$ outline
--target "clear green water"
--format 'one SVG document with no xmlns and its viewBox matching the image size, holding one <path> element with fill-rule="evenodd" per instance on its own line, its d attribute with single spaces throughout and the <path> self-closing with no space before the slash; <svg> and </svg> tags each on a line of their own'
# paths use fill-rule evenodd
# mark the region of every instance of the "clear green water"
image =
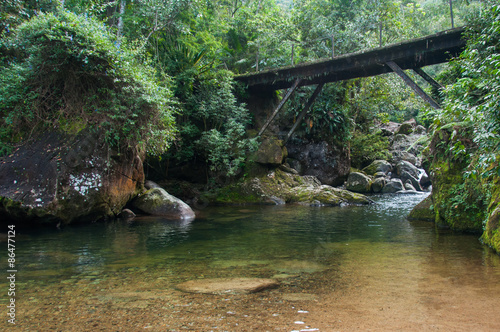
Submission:
<svg viewBox="0 0 500 332">
<path fill-rule="evenodd" d="M 464 316 L 463 311 L 474 307 L 473 318 L 459 322 L 468 330 L 486 326 L 485 330 L 500 325 L 500 318 L 494 309 L 500 294 L 500 257 L 479 243 L 477 235 L 461 234 L 435 229 L 431 223 L 406 221 L 406 215 L 425 195 L 373 196 L 377 203 L 370 206 L 325 207 L 281 206 L 209 207 L 199 212 L 197 219 L 191 222 L 176 222 L 150 217 L 140 217 L 128 222 L 118 221 L 53 229 L 16 230 L 16 300 L 19 325 L 23 331 L 60 329 L 69 331 L 90 330 L 108 331 L 111 326 L 119 326 L 123 330 L 139 330 L 151 323 L 152 330 L 179 331 L 185 329 L 188 322 L 194 331 L 212 331 L 214 325 L 226 331 L 295 330 L 296 300 L 309 304 L 311 326 L 322 327 L 321 331 L 346 330 L 357 330 L 363 320 L 378 320 L 377 324 L 384 330 L 389 326 L 396 330 L 420 330 L 433 324 L 446 330 Z M 195 278 L 244 277 L 279 278 L 281 287 L 261 294 L 230 298 L 185 294 L 176 290 L 178 284 Z M 314 302 L 332 306 L 332 295 L 339 305 L 327 312 L 314 309 Z M 406 327 L 408 312 L 413 312 L 411 328 Z M 8 285 L 3 277 L 0 286 L 7 294 Z M 1 296 L 0 305 L 6 305 L 9 297 Z M 377 309 L 372 313 L 372 307 L 385 309 L 384 315 Z M 248 329 L 234 329 L 247 323 Z M 7 248 L 4 236 L 1 243 Z"/>
<path fill-rule="evenodd" d="M 403 245 L 410 250 L 427 254 L 430 249 L 436 255 L 444 254 L 457 260 L 479 260 L 486 254 L 490 257 L 487 249 L 480 245 L 476 235 L 455 234 L 445 231 L 437 231 L 428 223 L 410 223 L 405 218 L 413 206 L 423 199 L 422 195 L 409 195 L 395 196 L 374 196 L 377 203 L 370 206 L 326 207 L 278 206 L 228 207 L 208 208 L 200 212 L 198 218 L 192 222 L 176 222 L 149 217 L 142 217 L 129 222 L 119 221 L 46 230 L 26 231 L 18 230 L 16 248 L 18 275 L 21 282 L 35 281 L 58 282 L 62 279 L 80 276 L 104 275 L 110 271 L 127 273 L 136 270 L 154 272 L 158 269 L 188 272 L 191 268 L 194 274 L 202 273 L 207 276 L 227 273 L 228 268 L 248 267 L 244 273 L 257 275 L 266 269 L 286 273 L 286 261 L 306 261 L 329 265 L 340 264 L 345 250 L 334 244 L 365 243 L 393 243 Z M 300 267 L 295 271 L 291 267 L 289 272 L 300 272 Z"/>
</svg>

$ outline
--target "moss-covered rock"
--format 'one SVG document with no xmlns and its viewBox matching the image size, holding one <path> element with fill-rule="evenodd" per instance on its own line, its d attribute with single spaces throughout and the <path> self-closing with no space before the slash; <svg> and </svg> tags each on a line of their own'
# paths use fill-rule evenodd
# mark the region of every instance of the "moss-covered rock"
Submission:
<svg viewBox="0 0 500 332">
<path fill-rule="evenodd" d="M 435 221 L 435 215 L 433 207 L 432 197 L 429 194 L 423 201 L 416 205 L 410 213 L 407 218 L 412 221 L 422 220 L 423 221 L 428 221 L 432 222 Z"/>
<path fill-rule="evenodd" d="M 489 246 L 493 249 L 498 253 L 500 253 L 500 177 L 494 177 L 496 178 L 492 181 L 493 185 L 493 190 L 492 190 L 490 203 L 488 207 L 488 217 L 484 226 L 484 231 L 481 237 L 481 241 L 485 244 Z"/>
<path fill-rule="evenodd" d="M 213 203 L 220 204 L 271 204 L 296 203 L 310 205 L 324 205 L 335 206 L 343 204 L 368 204 L 372 202 L 366 196 L 339 189 L 326 185 L 322 185 L 317 178 L 310 176 L 302 176 L 295 174 L 286 172 L 278 168 L 263 176 L 243 180 L 238 183 L 230 185 L 220 189 L 213 193 L 208 195 L 208 199 Z"/>
<path fill-rule="evenodd" d="M 487 209 L 487 204 L 485 194 L 483 187 L 479 179 L 470 178 L 465 181 L 463 175 L 469 164 L 469 161 L 462 158 L 457 158 L 451 155 L 449 146 L 460 140 L 469 150 L 474 150 L 474 145 L 468 137 L 471 137 L 466 128 L 459 125 L 445 127 L 435 133 L 430 146 L 430 152 L 431 162 L 430 167 L 433 186 L 432 193 L 432 199 L 434 203 L 435 219 L 436 224 L 440 226 L 450 227 L 451 229 L 456 230 L 481 233 L 483 229 L 483 221 L 486 217 Z"/>
<path fill-rule="evenodd" d="M 156 187 L 151 189 L 150 189 L 138 196 L 132 203 L 135 207 L 148 214 L 165 217 L 169 219 L 178 220 L 195 219 L 195 214 L 191 208 L 185 203 L 179 199 L 171 195 L 162 188 Z"/>
<path fill-rule="evenodd" d="M 288 155 L 286 147 L 283 146 L 283 142 L 275 137 L 269 137 L 264 139 L 254 157 L 254 161 L 261 164 L 281 165 L 284 159 Z"/>
<path fill-rule="evenodd" d="M 369 175 L 374 175 L 377 173 L 382 172 L 386 174 L 392 171 L 392 166 L 388 161 L 384 160 L 375 160 L 368 166 L 363 169 L 363 172 Z"/>
<path fill-rule="evenodd" d="M 372 179 L 368 176 L 365 175 L 361 173 L 354 172 L 349 174 L 346 184 L 346 189 L 354 192 L 361 193 L 370 193 L 371 191 Z"/>
</svg>

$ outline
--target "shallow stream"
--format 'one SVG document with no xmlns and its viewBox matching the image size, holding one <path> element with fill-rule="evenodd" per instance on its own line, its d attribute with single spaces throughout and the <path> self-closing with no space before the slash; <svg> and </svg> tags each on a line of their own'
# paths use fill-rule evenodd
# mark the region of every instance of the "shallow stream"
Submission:
<svg viewBox="0 0 500 332">
<path fill-rule="evenodd" d="M 16 232 L 16 328 L 21 331 L 49 330 L 80 331 L 140 331 L 146 329 L 157 331 L 286 331 L 424 330 L 487 331 L 500 330 L 500 257 L 480 244 L 477 236 L 435 229 L 431 223 L 409 222 L 405 218 L 413 206 L 423 199 L 423 195 L 373 196 L 377 203 L 370 206 L 326 207 L 282 206 L 209 207 L 201 211 L 194 222 L 175 222 L 149 217 L 141 217 L 129 222 L 117 221 L 70 227 Z M 215 295 L 183 293 L 176 289 L 177 284 L 191 279 L 245 277 L 274 278 L 280 281 L 280 287 L 249 295 Z M 3 277 L 0 288 L 5 295 L 9 286 Z M 6 309 L 8 297 L 1 296 L 1 306 Z M 0 326 L 10 326 L 4 318 Z M 1 245 L 7 246 L 5 236 Z"/>
</svg>

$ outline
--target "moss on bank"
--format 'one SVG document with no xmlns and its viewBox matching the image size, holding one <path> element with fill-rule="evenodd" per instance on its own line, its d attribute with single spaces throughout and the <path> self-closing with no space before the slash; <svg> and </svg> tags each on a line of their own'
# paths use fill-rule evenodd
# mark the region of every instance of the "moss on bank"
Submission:
<svg viewBox="0 0 500 332">
<path fill-rule="evenodd" d="M 473 163 L 468 156 L 474 156 L 476 147 L 470 139 L 471 135 L 467 126 L 460 123 L 455 123 L 441 128 L 434 135 L 428 151 L 427 158 L 433 185 L 432 194 L 425 200 L 414 208 L 408 217 L 411 220 L 434 220 L 436 225 L 447 227 L 454 230 L 471 232 L 481 234 L 481 241 L 500 253 L 500 178 L 497 174 L 486 178 L 463 176 Z M 460 142 L 468 152 L 462 156 L 452 153 L 453 146 Z"/>
</svg>

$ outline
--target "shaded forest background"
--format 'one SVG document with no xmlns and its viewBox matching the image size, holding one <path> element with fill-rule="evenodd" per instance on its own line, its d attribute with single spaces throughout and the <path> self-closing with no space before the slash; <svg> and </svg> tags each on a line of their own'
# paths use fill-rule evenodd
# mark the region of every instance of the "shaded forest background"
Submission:
<svg viewBox="0 0 500 332">
<path fill-rule="evenodd" d="M 448 149 L 453 156 L 474 160 L 468 174 L 473 177 L 497 171 L 499 108 L 499 8 L 494 1 L 448 0 L 402 1 L 374 0 L 262 0 L 202 1 L 198 0 L 40 1 L 7 0 L 2 3 L 0 27 L 0 122 L 0 154 L 5 155 L 28 138 L 48 128 L 74 133 L 86 128 L 104 131 L 108 142 L 117 147 L 140 145 L 153 160 L 176 164 L 203 163 L 210 174 L 232 177 L 245 165 L 246 157 L 257 148 L 259 142 L 246 131 L 253 120 L 241 101 L 244 97 L 244 87 L 237 87 L 231 78 L 236 74 L 305 62 L 380 46 L 467 24 L 469 44 L 460 61 L 428 69 L 446 88 L 433 94 L 446 106 L 441 110 L 430 110 L 393 74 L 329 84 L 308 114 L 310 121 L 299 130 L 298 135 L 350 143 L 354 158 L 364 156 L 382 157 L 384 141 L 369 131 L 373 123 L 408 120 L 413 117 L 421 124 L 435 129 L 448 123 L 463 122 L 472 130 L 475 149 L 471 151 L 458 141 Z M 286 109 L 292 117 L 311 93 L 310 88 L 303 88 Z"/>
</svg>

